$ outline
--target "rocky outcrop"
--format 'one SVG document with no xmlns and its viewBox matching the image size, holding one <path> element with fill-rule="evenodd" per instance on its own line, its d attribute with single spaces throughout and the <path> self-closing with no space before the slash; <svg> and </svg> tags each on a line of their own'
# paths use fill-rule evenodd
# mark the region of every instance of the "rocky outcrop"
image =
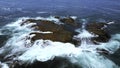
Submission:
<svg viewBox="0 0 120 68">
<path fill-rule="evenodd" d="M 96 37 L 92 38 L 92 41 L 95 42 L 105 42 L 109 41 L 110 37 L 110 35 L 108 34 L 106 29 L 107 25 L 106 23 L 89 23 L 91 24 L 87 24 L 86 29 L 90 32 L 96 35 L 99 35 Z"/>
<path fill-rule="evenodd" d="M 36 35 L 32 38 L 32 42 L 33 41 L 40 39 L 49 40 L 55 41 L 66 42 L 70 42 L 72 39 L 72 33 L 71 33 L 67 31 L 55 31 L 57 32 L 49 33 L 44 33 L 46 34 L 40 33 L 31 33 L 31 35 L 34 34 Z"/>
<path fill-rule="evenodd" d="M 73 36 L 78 35 L 80 32 L 77 33 L 75 30 L 80 28 L 82 27 L 76 25 L 80 25 L 79 24 L 75 22 L 75 20 L 70 17 L 64 17 L 66 18 L 58 17 L 54 17 L 57 19 L 61 22 L 65 24 L 58 24 L 53 21 L 40 19 L 31 19 L 23 20 L 23 23 L 22 21 L 21 26 L 26 25 L 24 24 L 35 23 L 35 25 L 31 26 L 31 27 L 35 29 L 35 32 L 32 32 L 28 35 L 32 35 L 34 36 L 27 39 L 31 39 L 31 42 L 34 43 L 35 41 L 40 39 L 49 40 L 61 42 L 67 43 L 67 42 L 75 44 L 75 46 L 80 46 L 81 42 L 82 42 L 80 38 L 78 37 L 80 40 L 77 40 L 73 39 Z M 32 64 L 25 65 L 28 63 L 22 63 L 24 64 L 20 63 L 23 61 L 13 60 L 12 64 L 11 62 L 9 63 L 10 62 L 6 63 L 11 67 L 9 68 L 41 68 L 39 67 L 44 68 L 58 68 L 63 67 L 60 65 L 64 65 L 67 66 L 63 68 L 81 68 L 76 65 L 72 65 L 72 63 L 70 63 L 67 59 L 61 58 L 56 58 L 56 56 L 53 60 L 45 61 L 47 62 L 34 61 L 34 63 Z M 93 37 L 91 41 L 96 44 L 99 44 L 99 42 L 105 42 L 109 41 L 110 37 L 109 33 L 108 35 L 106 28 L 105 30 L 105 26 L 107 26 L 107 24 L 105 23 L 90 23 L 86 24 L 86 30 L 95 35 L 99 35 L 95 37 Z M 107 50 L 103 49 L 95 49 L 100 53 L 109 54 L 109 52 Z M 0 39 L 0 43 L 3 43 L 4 41 L 4 36 L 0 36 L 1 37 Z M 10 61 L 8 60 L 14 59 L 10 57 L 9 57 L 4 60 L 6 61 Z M 0 56 L 0 60 L 3 60 L 4 61 L 2 56 L 1 58 Z M 87 39 L 82 39 L 85 40 Z M 89 38 L 88 41 L 89 43 Z M 12 56 L 14 57 L 14 55 Z M 80 45 L 77 45 L 78 44 Z"/>
<path fill-rule="evenodd" d="M 63 42 L 67 43 L 65 42 L 74 43 L 76 45 L 78 42 L 80 45 L 80 41 L 74 40 L 73 41 L 73 36 L 79 33 L 75 32 L 76 28 L 77 29 L 82 27 L 76 26 L 80 24 L 76 23 L 75 19 L 74 19 L 70 17 L 58 17 L 60 16 L 56 17 L 58 16 L 54 17 L 60 21 L 61 22 L 65 24 L 56 24 L 55 21 L 46 20 L 38 19 L 39 20 L 32 19 L 28 19 L 21 24 L 21 26 L 28 23 L 35 23 L 37 24 L 33 26 L 31 26 L 35 28 L 35 30 L 39 30 L 43 32 L 49 31 L 51 33 L 44 33 L 34 32 L 29 35 L 35 34 L 35 36 L 33 37 L 32 38 L 33 43 L 35 40 L 42 39 L 47 40 L 58 41 Z M 97 35 L 99 36 L 97 36 L 92 38 L 92 41 L 96 44 L 100 42 L 107 42 L 110 38 L 110 36 L 107 32 L 105 28 L 107 25 L 106 23 L 89 23 L 87 24 L 86 25 L 86 30 L 87 30 L 91 33 Z"/>
<path fill-rule="evenodd" d="M 29 19 L 25 21 L 21 24 L 21 26 L 27 23 L 37 23 L 35 24 L 37 25 L 31 26 L 35 28 L 35 30 L 39 30 L 43 32 L 45 32 L 49 31 L 51 33 L 44 33 L 34 32 L 29 35 L 36 34 L 34 35 L 36 36 L 32 37 L 32 41 L 38 40 L 39 39 L 50 40 L 54 41 L 67 42 L 71 42 L 72 44 L 73 33 L 70 31 L 65 29 L 66 27 L 62 25 L 56 24 L 52 21 L 46 20 L 41 20 Z"/>
<path fill-rule="evenodd" d="M 76 24 L 75 21 L 73 18 L 69 17 L 67 18 L 60 18 L 60 21 L 67 24 L 75 26 L 77 26 L 77 22 Z"/>
</svg>

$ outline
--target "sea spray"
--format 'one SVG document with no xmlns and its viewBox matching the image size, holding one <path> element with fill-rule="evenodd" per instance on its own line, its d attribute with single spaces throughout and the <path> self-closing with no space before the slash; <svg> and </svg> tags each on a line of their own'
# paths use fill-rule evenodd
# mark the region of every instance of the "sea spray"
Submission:
<svg viewBox="0 0 120 68">
<path fill-rule="evenodd" d="M 0 68 L 9 68 L 9 66 L 5 63 L 1 63 L 0 61 Z"/>
<path fill-rule="evenodd" d="M 119 68 L 119 66 L 118 66 L 113 62 L 103 55 L 99 53 L 98 54 L 97 48 L 101 49 L 105 49 L 105 50 L 109 51 L 110 54 L 113 54 L 116 50 L 120 48 L 120 42 L 115 40 L 115 36 L 117 35 L 113 36 L 113 38 L 111 38 L 111 40 L 107 43 L 102 43 L 99 45 L 94 45 L 90 43 L 92 42 L 88 43 L 90 42 L 84 42 L 88 40 L 89 39 L 85 40 L 85 39 L 82 41 L 80 42 L 82 43 L 80 47 L 78 47 L 83 49 L 82 52 L 80 52 L 78 56 L 72 56 L 70 59 L 70 61 L 74 63 L 75 64 L 77 64 L 83 67 L 84 68 Z M 82 38 L 80 37 L 82 36 L 81 35 L 77 36 L 74 37 Z M 86 37 L 85 36 L 85 33 L 84 35 L 83 33 L 84 36 L 81 37 Z M 88 34 L 87 37 L 89 36 Z"/>
<path fill-rule="evenodd" d="M 21 26 L 22 21 L 30 18 L 19 18 L 18 21 L 11 23 L 2 28 L 3 29 L 9 29 L 10 32 L 11 30 L 11 36 L 12 36 L 3 47 L 0 48 L 0 55 L 4 56 L 4 60 L 5 59 L 11 58 L 10 59 L 5 61 L 5 60 L 2 62 L 7 63 L 2 67 L 6 66 L 6 65 L 11 63 L 11 64 L 15 61 L 20 61 L 22 63 L 34 63 L 35 60 L 43 62 L 50 60 L 53 60 L 55 56 L 56 57 L 60 57 L 67 58 L 74 64 L 76 64 L 83 67 L 84 68 L 119 68 L 118 66 L 106 57 L 97 52 L 97 48 L 101 49 L 105 49 L 105 50 L 109 51 L 110 54 L 115 52 L 119 47 L 120 45 L 120 41 L 119 43 L 120 38 L 118 38 L 119 34 L 113 36 L 109 42 L 105 43 L 101 43 L 98 45 L 93 44 L 91 40 L 91 38 L 95 36 L 84 29 L 85 27 L 80 32 L 79 34 L 74 36 L 74 38 L 80 39 L 81 43 L 79 47 L 74 47 L 76 46 L 70 43 L 56 42 L 54 42 L 50 40 L 45 40 L 41 39 L 37 40 L 33 43 L 31 42 L 31 38 L 32 36 L 28 34 L 32 32 L 37 32 L 32 28 L 30 27 L 33 25 L 37 25 L 33 23 L 31 24 L 29 24 L 29 23 L 23 26 Z M 50 18 L 44 18 L 38 17 L 33 19 L 42 19 L 53 20 L 58 22 L 58 20 L 51 17 Z M 50 32 L 46 32 L 44 33 L 48 33 Z M 26 37 L 30 37 L 29 39 Z M 41 32 L 40 30 L 39 32 Z M 9 62 L 10 60 L 10 63 Z"/>
</svg>

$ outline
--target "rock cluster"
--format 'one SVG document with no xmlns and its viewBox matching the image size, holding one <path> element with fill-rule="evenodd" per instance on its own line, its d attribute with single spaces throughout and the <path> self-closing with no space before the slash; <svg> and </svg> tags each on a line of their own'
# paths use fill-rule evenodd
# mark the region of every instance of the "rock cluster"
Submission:
<svg viewBox="0 0 120 68">
<path fill-rule="evenodd" d="M 33 23 L 37 24 L 30 27 L 35 28 L 36 31 L 41 31 L 39 32 L 33 32 L 28 35 L 36 35 L 32 37 L 31 40 L 33 42 L 39 39 L 49 40 L 61 42 L 68 43 L 68 42 L 74 44 L 75 44 L 76 47 L 79 42 L 79 45 L 81 41 L 74 40 L 73 37 L 75 35 L 80 34 L 78 33 L 74 30 L 81 28 L 81 27 L 77 25 L 80 25 L 80 23 L 76 23 L 76 20 L 70 17 L 54 17 L 60 21 L 58 22 L 62 22 L 64 24 L 56 24 L 55 21 L 54 21 L 39 19 L 35 20 L 37 19 L 28 19 L 24 21 L 24 19 L 21 25 L 22 26 L 26 24 Z M 58 68 L 62 65 L 64 65 L 60 63 L 64 63 L 69 66 L 66 66 L 66 68 L 71 68 L 69 67 L 77 68 L 81 68 L 76 65 L 71 65 L 70 61 L 69 63 L 68 60 L 62 58 L 62 60 L 57 58 L 54 59 L 49 61 L 43 62 L 41 62 L 37 61 L 30 65 L 19 64 L 19 61 L 14 61 L 16 62 L 12 64 L 10 68 L 37 68 L 41 67 L 46 68 Z M 93 37 L 92 40 L 93 43 L 98 44 L 100 42 L 105 42 L 109 41 L 110 37 L 110 36 L 105 29 L 105 25 L 106 26 L 108 25 L 105 23 L 90 23 L 86 24 L 86 30 L 93 34 L 98 35 L 97 37 Z M 104 50 L 100 50 L 100 51 L 104 51 L 106 53 L 108 52 Z M 2 41 L 0 41 L 0 42 L 4 42 Z"/>
<path fill-rule="evenodd" d="M 54 17 L 59 20 L 60 23 L 62 22 L 63 24 L 56 24 L 55 21 L 46 20 L 38 19 L 39 20 L 32 19 L 28 19 L 21 24 L 21 26 L 28 23 L 35 23 L 37 24 L 33 26 L 31 26 L 35 28 L 35 30 L 39 30 L 43 32 L 45 32 L 49 31 L 51 33 L 44 33 L 34 32 L 29 34 L 32 35 L 34 34 L 36 36 L 32 37 L 31 41 L 35 42 L 33 41 L 40 39 L 49 40 L 62 42 L 67 43 L 67 42 L 72 43 L 76 45 L 78 42 L 78 41 L 73 39 L 73 37 L 75 34 L 79 34 L 78 33 L 74 31 L 77 29 L 82 27 L 76 25 L 81 25 L 78 23 L 76 23 L 76 20 L 70 17 Z M 110 38 L 110 36 L 105 29 L 105 27 L 108 25 L 105 23 L 90 23 L 86 24 L 86 30 L 93 34 L 98 35 L 97 37 L 93 37 L 92 40 L 95 44 L 99 43 L 100 42 L 107 42 Z M 79 42 L 80 44 L 80 41 Z"/>
<path fill-rule="evenodd" d="M 32 19 L 28 19 L 22 23 L 21 26 L 28 23 L 35 23 L 37 24 L 31 27 L 33 27 L 37 30 L 39 30 L 43 32 L 45 32 L 49 31 L 51 33 L 44 33 L 34 32 L 29 35 L 35 34 L 34 38 L 33 36 L 31 40 L 34 41 L 39 39 L 50 40 L 55 41 L 66 42 L 64 43 L 69 42 L 73 43 L 72 39 L 74 34 L 72 33 L 75 31 L 71 32 L 70 30 L 67 30 L 65 26 L 63 25 L 65 24 L 57 24 L 53 22 L 55 21 L 43 20 L 38 20 Z M 71 26 L 75 26 L 73 25 L 76 24 L 74 19 L 70 18 L 62 18 L 59 20 L 63 23 L 66 23 L 66 25 L 70 23 Z M 74 30 L 76 29 L 72 29 Z"/>
</svg>

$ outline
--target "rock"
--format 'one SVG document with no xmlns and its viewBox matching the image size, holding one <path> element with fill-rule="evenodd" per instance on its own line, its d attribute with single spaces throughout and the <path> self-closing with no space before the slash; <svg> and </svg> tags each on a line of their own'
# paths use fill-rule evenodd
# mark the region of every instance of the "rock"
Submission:
<svg viewBox="0 0 120 68">
<path fill-rule="evenodd" d="M 54 22 L 47 20 L 40 20 L 42 19 L 38 20 L 32 19 L 27 19 L 27 20 L 23 22 L 21 26 L 25 24 L 31 23 L 35 23 L 37 24 L 32 27 L 36 27 L 37 30 L 46 31 L 56 31 L 60 29 L 62 29 L 60 25 L 54 23 Z"/>
<path fill-rule="evenodd" d="M 108 25 L 105 23 L 89 23 L 91 24 L 87 24 L 86 29 L 90 32 L 96 35 L 99 35 L 96 37 L 92 38 L 92 41 L 95 42 L 105 42 L 109 41 L 110 37 L 110 35 L 108 34 L 106 29 L 104 28 Z"/>
<path fill-rule="evenodd" d="M 104 29 L 107 25 L 107 23 L 89 23 L 86 25 L 87 29 L 91 28 L 89 29 L 102 29 L 100 28 Z"/>
<path fill-rule="evenodd" d="M 29 19 L 25 21 L 24 24 L 28 22 L 31 23 L 33 22 L 37 24 L 34 26 L 32 26 L 36 28 L 36 30 L 40 30 L 40 31 L 44 32 L 48 31 L 52 33 L 39 33 L 35 32 L 30 34 L 30 35 L 35 34 L 34 38 L 33 36 L 32 39 L 33 43 L 34 41 L 40 39 L 49 40 L 63 42 L 70 42 L 71 44 L 73 35 L 74 34 L 70 31 L 66 30 L 64 26 L 62 25 L 55 24 L 54 22 L 46 20 L 37 20 Z"/>
<path fill-rule="evenodd" d="M 77 44 L 81 42 L 76 40 L 75 39 L 74 41 L 73 36 L 79 34 L 74 30 L 82 27 L 78 27 L 79 24 L 76 24 L 75 21 L 75 20 L 70 17 L 63 17 L 65 18 L 59 17 L 54 17 L 60 20 L 62 22 L 66 24 L 57 24 L 53 21 L 45 20 L 38 19 L 40 20 L 30 19 L 29 19 L 23 22 L 21 26 L 28 23 L 35 23 L 37 24 L 33 26 L 31 26 L 35 28 L 35 30 L 39 30 L 43 32 L 50 31 L 48 32 L 53 32 L 51 33 L 39 33 L 35 32 L 30 34 L 30 35 L 35 34 L 35 35 L 32 39 L 33 42 L 36 40 L 40 39 L 49 40 L 63 42 L 67 43 L 66 42 L 72 43 L 76 45 Z M 92 33 L 96 35 L 99 35 L 97 36 L 92 38 L 92 41 L 96 44 L 98 44 L 100 42 L 105 42 L 109 41 L 110 37 L 110 36 L 107 32 L 105 28 L 107 25 L 107 23 L 89 23 L 87 24 L 86 25 L 86 30 L 87 30 Z M 74 26 L 76 25 L 77 25 L 78 26 Z"/>
<path fill-rule="evenodd" d="M 40 21 L 38 24 L 37 22 L 37 26 L 38 28 L 36 29 L 43 31 L 47 31 L 56 32 L 61 30 L 61 31 L 65 29 L 60 25 L 53 23 L 55 22 L 44 20 Z"/>
<path fill-rule="evenodd" d="M 73 18 L 69 17 L 65 18 L 61 18 L 60 21 L 67 24 L 75 26 L 77 26 L 77 24 Z"/>
<path fill-rule="evenodd" d="M 71 33 L 67 31 L 56 31 L 56 32 L 44 34 L 42 33 L 32 33 L 29 35 L 34 34 L 36 35 L 33 37 L 32 36 L 32 41 L 34 41 L 40 39 L 49 40 L 63 42 L 70 42 L 72 39 L 72 33 Z"/>
<path fill-rule="evenodd" d="M 109 51 L 108 51 L 104 49 L 100 49 L 98 48 L 96 49 L 98 53 L 102 54 L 106 54 L 106 55 L 110 54 Z"/>
<path fill-rule="evenodd" d="M 59 16 L 55 16 L 55 18 L 60 19 L 60 17 Z"/>
<path fill-rule="evenodd" d="M 79 64 L 79 66 L 76 64 L 71 63 L 68 59 L 59 57 L 55 57 L 53 60 L 49 60 L 44 62 L 36 61 L 33 62 L 35 63 L 27 64 L 21 64 L 23 65 L 18 64 L 14 64 L 14 67 L 12 68 L 81 68 Z"/>
</svg>

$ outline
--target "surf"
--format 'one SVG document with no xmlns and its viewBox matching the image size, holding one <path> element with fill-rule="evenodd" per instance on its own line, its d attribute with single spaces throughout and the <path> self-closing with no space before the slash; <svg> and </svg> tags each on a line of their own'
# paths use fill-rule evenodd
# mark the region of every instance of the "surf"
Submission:
<svg viewBox="0 0 120 68">
<path fill-rule="evenodd" d="M 94 34 L 93 34 L 89 32 L 85 29 L 86 27 L 85 21 L 84 23 L 83 21 L 82 28 L 78 29 L 75 30 L 80 32 L 79 33 L 78 35 L 74 35 L 73 38 L 78 40 L 82 42 L 76 45 L 80 45 L 77 47 L 74 45 L 76 44 L 60 42 L 59 41 L 45 40 L 41 39 L 35 40 L 35 43 L 31 42 L 31 38 L 35 35 L 30 35 L 31 32 L 49 33 L 53 33 L 51 32 L 45 32 L 38 30 L 34 30 L 34 28 L 30 27 L 36 25 L 33 21 L 33 23 L 28 23 L 22 26 L 21 25 L 24 20 L 30 19 L 34 19 L 39 20 L 39 19 L 44 20 L 54 21 L 55 23 L 60 25 L 61 23 L 58 19 L 53 16 L 51 16 L 46 18 L 42 17 L 38 17 L 34 18 L 26 17 L 19 18 L 17 21 L 10 23 L 6 25 L 0 30 L 1 34 L 6 35 L 10 35 L 10 37 L 7 41 L 0 49 L 0 55 L 5 58 L 0 60 L 1 63 L 0 64 L 2 67 L 3 68 L 9 68 L 12 63 L 13 65 L 16 61 L 20 64 L 31 64 L 35 62 L 36 61 L 45 62 L 51 60 L 52 60 L 56 57 L 68 58 L 67 59 L 68 61 L 79 66 L 83 68 L 120 68 L 116 64 L 105 56 L 104 57 L 103 53 L 107 52 L 107 54 L 112 54 L 117 50 L 120 48 L 120 34 L 118 34 L 112 35 L 111 39 L 108 42 L 104 43 L 99 43 L 99 45 L 95 44 L 91 41 L 91 38 L 94 37 L 99 36 Z M 6 30 L 10 32 L 3 32 L 3 30 Z M 77 18 L 73 16 L 74 20 L 75 19 Z M 106 51 L 101 51 L 104 50 Z"/>
</svg>

